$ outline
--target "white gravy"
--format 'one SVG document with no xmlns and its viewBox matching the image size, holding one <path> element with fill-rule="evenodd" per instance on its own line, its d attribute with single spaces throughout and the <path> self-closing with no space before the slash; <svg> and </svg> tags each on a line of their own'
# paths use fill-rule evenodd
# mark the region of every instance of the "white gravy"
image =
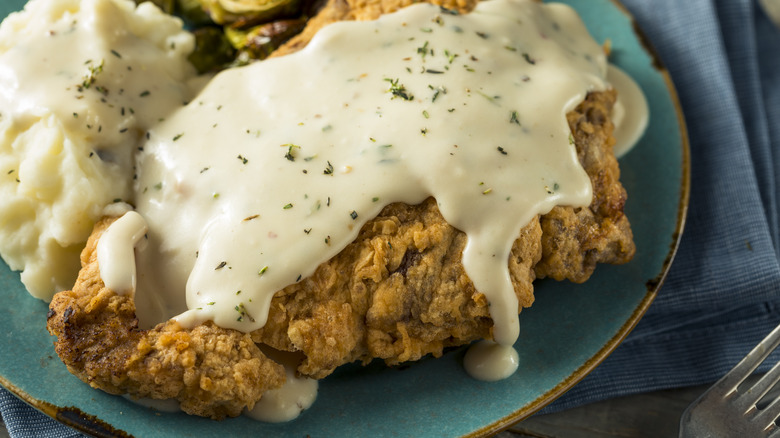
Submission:
<svg viewBox="0 0 780 438">
<path fill-rule="evenodd" d="M 649 122 L 649 107 L 644 94 L 639 86 L 631 77 L 618 67 L 610 64 L 608 69 L 607 78 L 610 83 L 618 92 L 618 98 L 613 110 L 612 119 L 615 126 L 614 136 L 616 140 L 613 150 L 616 156 L 620 158 L 630 151 L 638 142 L 644 133 Z"/>
<path fill-rule="evenodd" d="M 488 381 L 496 381 L 504 379 L 510 376 L 517 370 L 519 363 L 519 357 L 517 351 L 511 346 L 498 344 L 488 340 L 482 340 L 470 346 L 465 355 L 463 363 L 464 368 L 469 375 L 477 380 Z"/>
<path fill-rule="evenodd" d="M 134 211 L 129 211 L 111 224 L 98 241 L 97 248 L 97 257 L 101 278 L 106 286 L 119 294 L 134 294 L 136 286 L 136 276 L 135 247 L 143 238 L 147 230 L 146 222 L 141 215 Z"/>
<path fill-rule="evenodd" d="M 579 163 L 565 117 L 590 91 L 606 89 L 606 57 L 573 10 L 561 4 L 541 5 L 531 1 L 493 0 L 479 4 L 471 15 L 454 15 L 428 4 L 414 5 L 375 21 L 335 23 L 321 30 L 302 52 L 221 73 L 191 103 L 151 130 L 151 137 L 138 157 L 137 210 L 149 223 L 149 246 L 139 257 L 138 290 L 167 290 L 159 305 L 160 319 L 187 310 L 175 318 L 188 327 L 211 319 L 223 327 L 249 331 L 263 327 L 273 293 L 305 277 L 351 242 L 362 225 L 391 202 L 418 203 L 433 195 L 446 221 L 469 236 L 462 262 L 470 279 L 489 301 L 496 342 L 511 346 L 519 334 L 518 305 L 506 265 L 513 240 L 531 219 L 557 205 L 587 206 L 593 194 L 588 178 Z M 186 289 L 186 306 L 178 298 Z"/>
<path fill-rule="evenodd" d="M 253 408 L 245 411 L 245 415 L 256 420 L 275 423 L 290 421 L 296 418 L 313 404 L 316 399 L 318 391 L 318 380 L 296 375 L 296 369 L 301 360 L 301 355 L 293 353 L 279 351 L 268 348 L 263 348 L 263 352 L 271 359 L 283 365 L 285 369 L 286 380 L 281 388 L 267 391 L 263 395 Z"/>
</svg>

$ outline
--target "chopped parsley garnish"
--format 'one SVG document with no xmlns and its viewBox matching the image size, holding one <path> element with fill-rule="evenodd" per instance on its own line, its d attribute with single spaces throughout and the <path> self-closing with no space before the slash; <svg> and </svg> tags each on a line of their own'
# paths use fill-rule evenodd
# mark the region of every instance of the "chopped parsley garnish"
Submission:
<svg viewBox="0 0 780 438">
<path fill-rule="evenodd" d="M 519 126 L 520 126 L 520 122 L 518 112 L 516 111 L 512 111 L 510 115 L 510 119 L 509 122 L 512 123 L 516 124 Z"/>
<path fill-rule="evenodd" d="M 327 165 L 323 172 L 323 174 L 328 175 L 333 175 L 334 169 L 333 165 L 329 162 L 331 161 L 327 161 Z"/>
<path fill-rule="evenodd" d="M 300 146 L 294 144 L 288 143 L 289 144 L 284 144 L 280 146 L 287 147 L 288 149 L 284 156 L 287 160 L 292 161 L 294 162 L 295 160 L 296 149 L 300 149 Z"/>
<path fill-rule="evenodd" d="M 399 97 L 407 101 L 410 101 L 414 99 L 414 96 L 412 94 L 408 93 L 404 85 L 398 83 L 398 79 L 385 78 L 384 80 L 390 83 L 390 88 L 387 90 L 392 93 L 393 97 L 391 98 Z"/>
</svg>

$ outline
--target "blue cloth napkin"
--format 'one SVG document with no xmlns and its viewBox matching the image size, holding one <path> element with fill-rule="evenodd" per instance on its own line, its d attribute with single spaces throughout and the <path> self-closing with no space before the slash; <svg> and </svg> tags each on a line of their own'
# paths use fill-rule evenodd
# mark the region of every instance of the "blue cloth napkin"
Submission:
<svg viewBox="0 0 780 438">
<path fill-rule="evenodd" d="M 758 6 L 757 0 L 623 0 L 659 53 L 677 87 L 689 131 L 692 159 L 692 188 L 687 225 L 676 260 L 653 306 L 623 344 L 597 369 L 543 412 L 552 412 L 619 395 L 712 382 L 723 375 L 780 321 L 780 219 L 778 215 L 780 190 L 780 34 Z M 13 438 L 40 436 L 64 437 L 81 436 L 72 430 L 57 423 L 0 389 L 0 412 Z"/>
</svg>

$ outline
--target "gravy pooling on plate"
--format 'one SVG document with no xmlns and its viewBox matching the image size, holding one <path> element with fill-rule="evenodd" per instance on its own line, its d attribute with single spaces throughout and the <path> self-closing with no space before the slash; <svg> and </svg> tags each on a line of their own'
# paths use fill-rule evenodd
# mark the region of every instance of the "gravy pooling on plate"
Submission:
<svg viewBox="0 0 780 438">
<path fill-rule="evenodd" d="M 136 208 L 149 224 L 149 245 L 138 253 L 138 294 L 163 288 L 173 293 L 160 301 L 158 320 L 173 316 L 188 327 L 211 319 L 221 326 L 248 332 L 264 326 L 271 297 L 278 290 L 305 277 L 354 239 L 362 225 L 392 201 L 416 204 L 433 195 L 446 221 L 469 235 L 462 263 L 477 289 L 488 297 L 496 342 L 510 346 L 519 335 L 518 306 L 506 265 L 510 248 L 520 229 L 538 214 L 547 213 L 554 205 L 588 206 L 592 197 L 589 179 L 579 163 L 565 116 L 591 91 L 605 89 L 606 59 L 602 49 L 588 34 L 578 15 L 567 6 L 515 0 L 493 0 L 479 4 L 474 12 L 462 16 L 428 4 L 415 5 L 371 22 L 340 22 L 323 28 L 302 52 L 221 73 L 192 102 L 150 130 L 150 138 L 139 155 Z M 186 289 L 186 306 L 178 299 Z"/>
</svg>

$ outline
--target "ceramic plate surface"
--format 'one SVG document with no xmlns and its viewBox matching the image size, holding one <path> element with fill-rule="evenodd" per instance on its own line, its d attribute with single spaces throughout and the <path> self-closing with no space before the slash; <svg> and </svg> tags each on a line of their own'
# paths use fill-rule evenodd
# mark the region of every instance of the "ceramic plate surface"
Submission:
<svg viewBox="0 0 780 438">
<path fill-rule="evenodd" d="M 630 196 L 625 210 L 631 221 L 638 250 L 634 261 L 622 266 L 601 266 L 587 283 L 580 285 L 550 281 L 536 282 L 536 303 L 521 314 L 521 336 L 516 345 L 520 355 L 520 368 L 510 379 L 490 384 L 468 378 L 461 365 L 465 348 L 450 351 L 441 359 L 428 359 L 400 368 L 388 368 L 376 361 L 368 366 L 348 365 L 322 381 L 317 402 L 297 420 L 286 424 L 263 424 L 242 417 L 219 422 L 184 415 L 158 412 L 93 389 L 70 374 L 53 352 L 53 339 L 45 330 L 47 305 L 26 294 L 17 274 L 0 261 L 0 383 L 42 411 L 74 427 L 99 436 L 121 435 L 166 437 L 249 436 L 333 437 L 338 436 L 479 436 L 493 433 L 535 412 L 580 380 L 614 349 L 637 322 L 651 302 L 671 262 L 682 229 L 688 197 L 688 149 L 685 128 L 676 95 L 665 71 L 647 50 L 630 17 L 621 6 L 611 0 L 565 0 L 579 11 L 597 41 L 612 40 L 612 61 L 635 78 L 648 97 L 651 114 L 648 131 L 635 149 L 621 159 L 622 181 Z M 0 18 L 22 7 L 26 0 L 3 0 L 0 4 Z"/>
</svg>

